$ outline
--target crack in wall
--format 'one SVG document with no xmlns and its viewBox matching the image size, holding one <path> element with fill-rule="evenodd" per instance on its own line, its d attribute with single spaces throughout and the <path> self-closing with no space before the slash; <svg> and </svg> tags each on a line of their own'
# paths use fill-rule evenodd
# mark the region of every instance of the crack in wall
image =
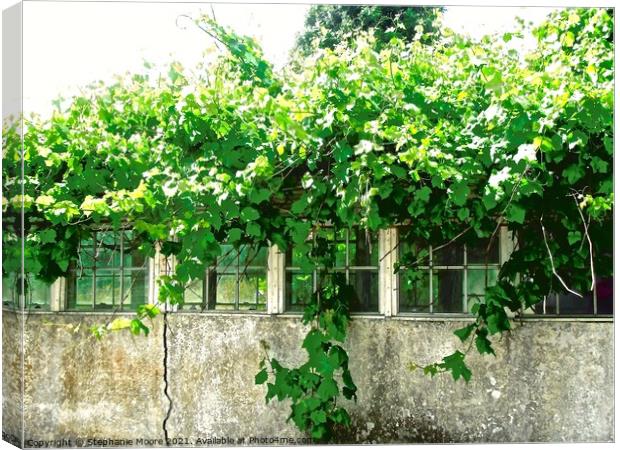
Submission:
<svg viewBox="0 0 620 450">
<path fill-rule="evenodd" d="M 167 446 L 169 445 L 168 438 L 168 434 L 167 423 L 170 417 L 173 406 L 173 402 L 168 392 L 169 381 L 168 380 L 168 325 L 168 312 L 164 310 L 163 317 L 163 348 L 164 352 L 163 363 L 163 372 L 164 390 L 164 394 L 168 401 L 168 408 L 165 416 L 162 423 L 162 427 L 164 435 L 165 445 Z"/>
</svg>

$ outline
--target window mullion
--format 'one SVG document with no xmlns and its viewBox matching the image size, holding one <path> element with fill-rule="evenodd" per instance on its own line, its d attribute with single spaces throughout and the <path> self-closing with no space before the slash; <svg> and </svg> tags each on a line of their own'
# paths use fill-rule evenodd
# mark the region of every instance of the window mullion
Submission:
<svg viewBox="0 0 620 450">
<path fill-rule="evenodd" d="M 345 230 L 345 275 L 346 283 L 350 285 L 350 280 L 349 267 L 350 263 L 349 258 L 349 229 Z M 337 243 L 337 235 L 335 230 L 334 235 L 334 237 Z"/>
<path fill-rule="evenodd" d="M 464 264 L 463 271 L 463 297 L 462 301 L 463 313 L 467 313 L 468 286 L 468 270 L 467 247 L 466 243 L 463 247 L 463 253 L 464 251 L 463 260 Z M 485 266 L 485 271 L 489 270 Z"/>
<path fill-rule="evenodd" d="M 97 262 L 99 254 L 98 250 L 97 241 L 97 232 L 93 232 L 93 254 L 92 281 L 93 279 L 92 286 L 92 294 L 93 298 L 92 305 L 92 309 L 95 310 L 96 308 L 96 282 L 97 282 L 96 278 Z"/>
<path fill-rule="evenodd" d="M 429 246 L 429 313 L 433 313 L 434 300 L 433 293 L 433 250 L 432 246 Z"/>
<path fill-rule="evenodd" d="M 236 311 L 240 310 L 240 280 L 240 252 L 238 249 L 237 253 L 236 276 L 236 288 L 235 309 Z"/>
<path fill-rule="evenodd" d="M 378 260 L 379 286 L 379 312 L 387 317 L 397 315 L 399 310 L 399 297 L 400 293 L 397 289 L 398 283 L 398 275 L 393 273 L 394 263 L 399 259 L 398 232 L 397 228 L 391 228 L 384 230 L 380 230 L 378 238 Z"/>
<path fill-rule="evenodd" d="M 285 254 L 275 245 L 269 246 L 268 260 L 267 283 L 267 311 L 271 314 L 277 314 L 285 311 L 285 307 L 284 303 L 285 297 L 284 295 L 286 279 L 285 266 Z"/>
<path fill-rule="evenodd" d="M 120 309 L 124 311 L 124 237 L 125 233 L 124 230 L 121 230 L 120 235 L 120 279 L 119 283 L 120 297 L 119 302 L 120 300 Z M 114 282 L 112 283 L 113 303 L 113 307 L 115 307 L 114 300 Z"/>
</svg>

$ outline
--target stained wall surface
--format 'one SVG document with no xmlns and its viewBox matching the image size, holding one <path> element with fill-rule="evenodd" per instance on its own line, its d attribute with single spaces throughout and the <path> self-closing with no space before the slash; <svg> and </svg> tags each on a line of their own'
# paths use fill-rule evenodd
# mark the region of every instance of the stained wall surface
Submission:
<svg viewBox="0 0 620 450">
<path fill-rule="evenodd" d="M 108 316 L 65 313 L 39 313 L 29 315 L 22 325 L 19 315 L 5 311 L 3 317 L 3 385 L 4 433 L 16 433 L 21 427 L 11 399 L 19 388 L 21 362 L 10 349 L 21 325 L 24 329 L 24 429 L 27 448 L 60 439 L 86 439 L 131 440 L 131 445 L 158 445 L 164 437 L 163 420 L 172 443 L 197 445 L 221 442 L 232 444 L 270 444 L 276 439 L 302 439 L 306 437 L 286 420 L 289 412 L 287 403 L 264 403 L 265 386 L 254 386 L 254 377 L 264 353 L 259 341 L 267 341 L 271 354 L 289 366 L 303 361 L 304 353 L 300 347 L 305 331 L 298 317 L 233 314 L 201 314 L 177 313 L 168 315 L 167 345 L 164 349 L 162 318 L 157 318 L 148 337 L 119 333 L 98 341 L 89 335 L 90 324 L 106 322 Z M 456 320 L 410 320 L 403 318 L 356 317 L 352 322 L 346 346 L 349 352 L 351 372 L 359 388 L 357 403 L 342 400 L 352 414 L 353 426 L 337 435 L 337 441 L 351 443 L 442 442 L 531 442 L 612 441 L 614 412 L 613 361 L 613 322 L 607 321 L 526 320 L 495 344 L 497 357 L 470 354 L 473 377 L 468 384 L 445 375 L 432 378 L 407 369 L 409 362 L 423 364 L 435 361 L 452 352 L 460 343 L 452 332 L 467 322 Z"/>
</svg>

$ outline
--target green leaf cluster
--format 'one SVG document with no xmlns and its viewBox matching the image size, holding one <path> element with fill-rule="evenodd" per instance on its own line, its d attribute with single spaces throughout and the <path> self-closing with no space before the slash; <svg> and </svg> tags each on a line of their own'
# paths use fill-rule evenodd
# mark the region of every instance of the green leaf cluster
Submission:
<svg viewBox="0 0 620 450">
<path fill-rule="evenodd" d="M 347 284 L 343 274 L 334 274 L 329 283 L 318 289 L 313 296 L 312 301 L 305 309 L 303 323 L 311 326 L 302 344 L 307 354 L 307 361 L 295 368 L 285 368 L 274 358 L 265 357 L 261 362 L 261 369 L 255 376 L 256 385 L 267 383 L 266 401 L 275 398 L 280 401 L 290 398 L 291 404 L 291 412 L 289 417 L 300 430 L 308 432 L 316 441 L 323 442 L 332 437 L 335 426 L 350 426 L 350 418 L 345 408 L 339 405 L 338 399 L 341 394 L 347 399 L 355 400 L 357 389 L 348 366 L 349 358 L 344 348 L 339 344 L 344 342 L 350 317 L 349 310 L 350 299 L 355 295 L 352 287 Z"/>
</svg>

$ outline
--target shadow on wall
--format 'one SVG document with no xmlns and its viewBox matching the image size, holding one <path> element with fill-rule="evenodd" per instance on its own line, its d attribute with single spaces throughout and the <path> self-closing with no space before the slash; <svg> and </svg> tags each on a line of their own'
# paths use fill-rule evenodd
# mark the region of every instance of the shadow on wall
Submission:
<svg viewBox="0 0 620 450">
<path fill-rule="evenodd" d="M 443 443 L 464 442 L 462 438 L 450 435 L 445 429 L 438 427 L 432 418 L 422 416 L 416 417 L 404 417 L 396 421 L 387 421 L 378 413 L 361 418 L 353 415 L 351 428 L 338 427 L 335 431 L 332 443 L 337 444 L 354 444 L 367 443 L 371 444 L 392 443 Z"/>
</svg>

